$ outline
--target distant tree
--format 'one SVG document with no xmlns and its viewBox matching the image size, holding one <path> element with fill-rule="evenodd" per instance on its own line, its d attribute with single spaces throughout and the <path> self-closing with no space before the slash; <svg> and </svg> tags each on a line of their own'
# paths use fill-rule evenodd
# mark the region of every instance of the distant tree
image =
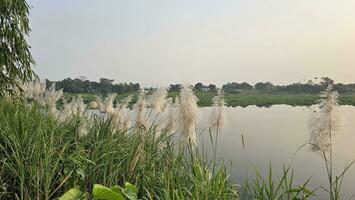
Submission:
<svg viewBox="0 0 355 200">
<path fill-rule="evenodd" d="M 233 83 L 228 83 L 222 86 L 222 89 L 227 92 L 237 92 L 241 90 L 250 90 L 254 87 L 249 84 L 245 82 L 241 83 L 231 82 Z"/>
<path fill-rule="evenodd" d="M 138 92 L 140 89 L 140 84 L 138 83 L 134 83 L 136 84 L 132 84 L 132 88 L 134 92 Z"/>
<path fill-rule="evenodd" d="M 307 83 L 307 85 L 314 85 L 315 84 L 312 80 L 308 80 Z"/>
<path fill-rule="evenodd" d="M 113 85 L 113 81 L 114 81 L 113 79 L 101 78 L 100 79 L 100 93 L 104 96 L 105 96 L 112 91 Z"/>
<path fill-rule="evenodd" d="M 271 89 L 275 86 L 271 83 L 269 82 L 259 82 L 255 84 L 255 89 L 260 90 Z"/>
<path fill-rule="evenodd" d="M 240 84 L 239 88 L 243 90 L 250 90 L 254 87 L 253 86 L 245 82 L 244 82 Z"/>
<path fill-rule="evenodd" d="M 320 85 L 324 88 L 328 87 L 328 85 L 333 85 L 334 84 L 334 80 L 330 79 L 332 78 L 326 77 L 321 77 L 321 80 Z"/>
<path fill-rule="evenodd" d="M 203 91 L 201 90 L 205 87 L 204 86 L 203 84 L 199 82 L 200 83 L 198 83 L 194 85 L 194 89 L 197 91 Z"/>
<path fill-rule="evenodd" d="M 180 91 L 180 90 L 182 86 L 181 84 L 170 84 L 169 88 L 169 92 L 176 92 Z"/>
<path fill-rule="evenodd" d="M 216 85 L 212 84 L 210 84 L 208 85 L 209 91 L 214 92 L 218 91 L 217 90 L 217 89 Z"/>
<path fill-rule="evenodd" d="M 31 68 L 35 62 L 30 52 L 30 47 L 25 39 L 29 34 L 30 30 L 29 25 L 29 6 L 25 0 L 0 0 L 0 71 L 0 97 L 7 93 L 13 94 L 13 89 L 21 89 L 18 81 L 22 82 L 26 82 L 36 77 L 36 75 Z"/>
</svg>

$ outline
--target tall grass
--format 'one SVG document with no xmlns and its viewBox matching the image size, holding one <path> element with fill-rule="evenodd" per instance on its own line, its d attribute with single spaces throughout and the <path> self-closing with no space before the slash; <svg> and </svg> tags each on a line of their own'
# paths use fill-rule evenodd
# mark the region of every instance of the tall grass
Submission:
<svg viewBox="0 0 355 200">
<path fill-rule="evenodd" d="M 254 169 L 256 174 L 255 177 L 245 181 L 245 185 L 243 189 L 243 199 L 258 199 L 262 200 L 266 199 L 285 200 L 303 200 L 308 199 L 315 196 L 315 189 L 312 190 L 308 188 L 308 184 L 311 178 L 307 179 L 304 183 L 298 185 L 294 183 L 294 169 L 291 169 L 291 166 L 283 166 L 281 176 L 277 179 L 275 179 L 272 168 L 270 163 L 269 168 L 266 176 L 263 176 L 255 166 Z"/>
<path fill-rule="evenodd" d="M 113 133 L 111 118 L 105 119 L 94 115 L 90 120 L 85 138 L 80 135 L 80 127 L 84 117 L 76 116 L 61 122 L 53 115 L 47 113 L 36 104 L 30 105 L 17 101 L 0 100 L 0 191 L 1 199 L 55 199 L 71 188 L 76 187 L 86 192 L 96 183 L 110 186 L 130 182 L 136 185 L 139 190 L 139 197 L 143 199 L 238 199 L 237 190 L 229 183 L 226 166 L 220 165 L 212 174 L 211 163 L 207 159 L 191 148 L 190 151 L 180 151 L 177 147 L 177 141 L 174 136 L 163 131 L 159 135 L 155 134 L 154 125 L 146 129 L 137 129 L 133 128 L 125 132 L 119 132 Z"/>
<path fill-rule="evenodd" d="M 133 107 L 137 116 L 130 116 L 128 109 L 131 97 L 117 103 L 114 100 L 115 95 L 110 95 L 103 101 L 98 98 L 95 106 L 99 109 L 98 114 L 89 114 L 86 106 L 80 96 L 68 102 L 62 98 L 62 109 L 58 110 L 56 104 L 63 94 L 51 88 L 47 91 L 43 90 L 42 84 L 33 84 L 25 95 L 25 99 L 0 99 L 0 199 L 55 199 L 71 188 L 77 188 L 83 191 L 88 191 L 97 183 L 109 186 L 121 185 L 127 181 L 137 186 L 139 199 L 240 199 L 238 192 L 242 193 L 241 199 L 309 199 L 316 191 L 307 187 L 310 178 L 300 185 L 294 184 L 294 174 L 291 166 L 284 167 L 279 178 L 275 179 L 271 164 L 267 175 L 263 176 L 255 166 L 255 178 L 248 177 L 241 189 L 230 182 L 224 160 L 218 160 L 217 155 L 218 134 L 225 124 L 223 91 L 219 91 L 214 99 L 209 131 L 213 153 L 213 159 L 208 159 L 204 151 L 200 152 L 195 126 L 198 116 L 197 98 L 190 86 L 184 86 L 179 97 L 173 101 L 167 98 L 167 91 L 161 87 L 148 97 L 143 90 L 137 102 Z M 320 105 L 320 114 L 315 115 L 311 146 L 322 152 L 328 174 L 329 184 L 328 192 L 331 200 L 340 200 L 340 190 L 343 178 L 352 163 L 338 176 L 333 176 L 332 135 L 335 128 L 334 124 L 333 106 L 338 106 L 337 95 L 328 88 Z M 213 138 L 212 130 L 217 130 Z M 28 104 L 28 99 L 35 100 Z M 136 120 L 131 123 L 132 117 Z M 243 137 L 243 149 L 245 144 Z"/>
<path fill-rule="evenodd" d="M 322 157 L 324 161 L 327 174 L 328 182 L 329 186 L 326 188 L 322 187 L 325 191 L 329 193 L 329 200 L 337 200 L 341 199 L 340 195 L 340 191 L 342 183 L 346 173 L 350 168 L 353 165 L 354 161 L 346 165 L 343 171 L 337 176 L 334 172 L 334 148 L 333 144 L 334 138 L 336 134 L 339 130 L 341 126 L 341 121 L 339 117 L 337 112 L 337 108 L 339 105 L 339 96 L 338 92 L 333 90 L 333 86 L 329 85 L 326 90 L 321 93 L 319 102 L 318 109 L 313 112 L 313 114 L 310 125 L 310 138 L 311 150 L 319 153 Z"/>
</svg>

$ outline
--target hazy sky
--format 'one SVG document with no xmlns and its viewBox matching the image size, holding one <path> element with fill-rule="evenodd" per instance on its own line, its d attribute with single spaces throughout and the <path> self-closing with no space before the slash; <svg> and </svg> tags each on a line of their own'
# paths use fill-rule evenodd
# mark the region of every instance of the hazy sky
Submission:
<svg viewBox="0 0 355 200">
<path fill-rule="evenodd" d="M 58 1 L 30 0 L 30 16 L 32 31 L 30 39 L 33 54 L 37 62 L 36 71 L 42 76 L 56 81 L 68 77 L 74 78 L 83 75 L 94 81 L 101 77 L 113 78 L 118 82 L 138 82 L 146 86 L 166 85 L 170 83 L 194 83 L 199 82 L 220 84 L 233 81 L 240 82 L 245 81 L 253 83 L 260 81 L 269 81 L 279 84 L 295 82 L 322 76 L 330 76 L 338 82 L 355 82 L 355 0 L 274 0 L 232 0 L 228 1 L 196 0 L 104 0 L 62 0 Z"/>
</svg>

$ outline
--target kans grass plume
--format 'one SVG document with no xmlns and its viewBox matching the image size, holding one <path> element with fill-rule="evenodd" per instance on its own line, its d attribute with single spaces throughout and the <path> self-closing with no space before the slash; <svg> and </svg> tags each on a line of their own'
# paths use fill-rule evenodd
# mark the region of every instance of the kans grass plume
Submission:
<svg viewBox="0 0 355 200">
<path fill-rule="evenodd" d="M 133 107 L 135 111 L 137 116 L 136 117 L 136 124 L 137 126 L 142 128 L 146 128 L 147 121 L 146 116 L 146 110 L 147 106 L 146 93 L 144 89 L 141 89 L 139 94 L 138 101 L 134 105 Z"/>
<path fill-rule="evenodd" d="M 114 94 L 109 94 L 106 98 L 104 104 L 104 112 L 108 114 L 108 115 L 112 115 L 114 112 L 114 107 L 113 102 L 115 98 L 118 95 Z"/>
<path fill-rule="evenodd" d="M 45 82 L 37 81 L 30 81 L 32 82 L 27 82 L 27 83 L 22 85 L 21 87 L 23 90 L 24 97 L 30 100 L 34 100 L 41 104 L 43 107 L 45 104 L 44 99 L 46 90 L 46 86 Z"/>
<path fill-rule="evenodd" d="M 106 108 L 105 109 L 105 104 L 102 99 L 101 97 L 97 96 L 95 100 L 96 103 L 96 107 L 100 112 L 104 113 Z"/>
<path fill-rule="evenodd" d="M 171 98 L 170 97 L 167 101 L 167 116 L 166 114 L 164 125 L 163 124 L 164 130 L 165 130 L 170 134 L 175 133 L 177 130 L 177 123 L 178 119 L 176 114 L 180 104 L 179 99 L 176 97 L 173 103 Z"/>
<path fill-rule="evenodd" d="M 45 103 L 48 108 L 49 112 L 53 114 L 58 114 L 58 111 L 56 107 L 57 105 L 57 101 L 61 98 L 62 94 L 63 94 L 62 89 L 57 91 L 55 89 L 55 84 L 51 84 L 53 85 L 47 90 L 46 89 L 44 100 Z"/>
<path fill-rule="evenodd" d="M 331 150 L 332 146 L 332 139 L 341 126 L 341 120 L 340 120 L 337 112 L 337 108 L 339 105 L 338 99 L 339 95 L 335 90 L 334 92 L 331 84 L 326 90 L 321 93 L 321 98 L 322 98 L 319 102 L 317 109 L 313 111 L 309 126 L 310 134 L 310 142 L 312 151 L 321 152 L 327 152 Z"/>
<path fill-rule="evenodd" d="M 217 130 L 218 131 L 222 129 L 226 126 L 226 121 L 225 104 L 224 94 L 222 90 L 220 89 L 217 90 L 217 94 L 212 100 L 212 108 L 213 106 L 212 112 L 210 118 L 210 125 L 212 128 L 216 128 Z"/>
<path fill-rule="evenodd" d="M 64 121 L 68 119 L 70 119 L 75 116 L 82 117 L 84 117 L 87 109 L 87 105 L 83 102 L 83 100 L 80 95 L 77 98 L 73 97 L 72 101 L 68 102 L 67 101 L 66 99 L 62 98 L 63 104 L 63 108 L 60 113 L 60 118 L 59 116 L 60 121 Z"/>
<path fill-rule="evenodd" d="M 130 116 L 128 112 L 128 106 L 132 99 L 132 97 L 131 95 L 127 97 L 120 102 L 115 109 L 113 114 L 112 114 L 113 132 L 121 131 L 125 132 L 124 131 L 128 130 L 131 124 Z"/>
<path fill-rule="evenodd" d="M 178 116 L 179 114 L 178 121 L 178 131 L 181 135 L 183 144 L 186 145 L 197 146 L 196 124 L 198 117 L 198 108 L 197 103 L 198 99 L 195 95 L 191 87 L 186 85 L 185 85 L 181 88 L 180 93 L 180 103 L 178 111 Z"/>
<path fill-rule="evenodd" d="M 153 110 L 157 113 L 164 112 L 165 109 L 167 105 L 166 100 L 167 102 L 167 90 L 164 88 L 157 88 L 153 93 L 151 97 L 151 105 Z"/>
</svg>

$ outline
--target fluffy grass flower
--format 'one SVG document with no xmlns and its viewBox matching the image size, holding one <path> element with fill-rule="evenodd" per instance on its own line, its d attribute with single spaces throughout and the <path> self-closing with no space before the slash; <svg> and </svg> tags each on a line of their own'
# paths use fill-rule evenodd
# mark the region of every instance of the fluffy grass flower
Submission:
<svg viewBox="0 0 355 200">
<path fill-rule="evenodd" d="M 133 107 L 135 111 L 137 116 L 136 117 L 136 125 L 139 127 L 146 128 L 147 121 L 146 116 L 146 110 L 147 106 L 146 93 L 144 89 L 141 89 L 139 94 L 138 101 L 134 105 Z"/>
<path fill-rule="evenodd" d="M 320 96 L 322 100 L 319 100 L 318 108 L 313 111 L 309 126 L 310 134 L 310 142 L 312 145 L 311 150 L 316 151 L 325 152 L 330 151 L 332 144 L 332 138 L 337 131 L 338 131 L 341 126 L 341 120 L 340 120 L 337 112 L 337 108 L 339 105 L 338 99 L 339 95 L 337 92 L 332 90 L 331 84 L 326 90 L 322 92 Z"/>
<path fill-rule="evenodd" d="M 220 89 L 217 90 L 217 94 L 212 100 L 212 112 L 210 118 L 210 126 L 217 129 L 217 131 L 224 128 L 226 124 L 226 122 L 225 103 L 224 94 L 222 90 Z"/>
<path fill-rule="evenodd" d="M 178 131 L 181 135 L 183 144 L 188 145 L 197 146 L 196 124 L 198 117 L 198 107 L 197 105 L 198 99 L 195 95 L 191 87 L 186 85 L 185 85 L 181 88 L 180 93 L 180 103 L 178 111 Z"/>
<path fill-rule="evenodd" d="M 153 109 L 156 113 L 159 113 L 164 111 L 167 105 L 166 102 L 167 94 L 167 90 L 164 88 L 157 88 L 153 93 L 151 97 L 151 103 L 150 103 Z"/>
<path fill-rule="evenodd" d="M 45 93 L 44 101 L 45 103 L 48 108 L 49 112 L 53 114 L 57 114 L 58 112 L 57 108 L 55 107 L 57 106 L 56 102 L 61 98 L 62 94 L 63 94 L 62 89 L 57 91 L 55 89 L 55 84 L 53 84 Z"/>
</svg>

